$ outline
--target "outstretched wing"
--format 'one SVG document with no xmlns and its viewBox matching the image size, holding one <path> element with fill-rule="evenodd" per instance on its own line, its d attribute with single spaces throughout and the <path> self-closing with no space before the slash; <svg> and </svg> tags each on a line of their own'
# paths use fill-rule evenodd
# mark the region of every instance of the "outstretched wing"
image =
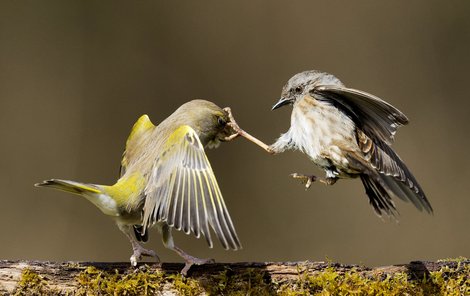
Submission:
<svg viewBox="0 0 470 296">
<path fill-rule="evenodd" d="M 427 199 L 423 190 L 411 172 L 397 154 L 393 150 L 390 146 L 382 142 L 377 143 L 371 140 L 366 134 L 357 129 L 357 137 L 358 145 L 363 153 L 365 159 L 378 174 L 372 174 L 371 177 L 375 182 L 377 188 L 384 187 L 395 194 L 396 196 L 405 201 L 410 201 L 420 210 L 425 209 L 428 213 L 432 213 L 432 207 Z M 371 193 L 375 192 L 376 199 L 387 200 L 387 193 L 382 190 L 369 190 L 368 194 L 371 198 Z M 362 181 L 368 191 L 367 182 Z M 376 206 L 373 207 L 377 210 Z"/>
<path fill-rule="evenodd" d="M 133 156 L 139 146 L 139 141 L 142 137 L 144 135 L 152 131 L 156 126 L 152 123 L 147 115 L 142 115 L 136 122 L 133 127 L 129 136 L 126 142 L 126 145 L 121 162 L 120 171 L 120 177 L 124 176 L 129 161 Z"/>
<path fill-rule="evenodd" d="M 345 112 L 366 135 L 374 140 L 377 138 L 387 144 L 391 144 L 397 128 L 408 123 L 408 119 L 403 113 L 393 106 L 379 98 L 366 92 L 334 85 L 321 85 L 314 88 L 313 92 L 321 95 L 325 98 L 329 100 L 342 111 Z"/>
<path fill-rule="evenodd" d="M 155 162 L 145 190 L 145 201 L 143 211 L 143 224 L 145 228 L 157 222 L 163 221 L 179 230 L 183 230 L 187 235 L 191 232 L 198 238 L 202 233 L 211 248 L 213 246 L 209 226 L 213 229 L 224 248 L 240 249 L 241 245 L 223 199 L 213 171 L 204 151 L 203 147 L 196 133 L 190 126 L 185 125 L 180 127 L 170 135 L 167 141 L 163 145 L 163 151 Z"/>
</svg>

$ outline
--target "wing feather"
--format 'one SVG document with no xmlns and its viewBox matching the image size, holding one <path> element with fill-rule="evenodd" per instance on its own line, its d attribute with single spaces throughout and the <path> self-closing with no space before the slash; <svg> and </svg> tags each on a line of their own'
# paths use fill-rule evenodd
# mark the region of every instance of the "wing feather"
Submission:
<svg viewBox="0 0 470 296">
<path fill-rule="evenodd" d="M 363 154 L 359 156 L 354 156 L 359 165 L 363 165 L 366 174 L 361 177 L 370 201 L 377 213 L 384 211 L 388 214 L 394 215 L 395 209 L 390 197 L 391 192 L 404 201 L 410 201 L 419 209 L 423 209 L 432 214 L 432 208 L 423 191 L 413 175 L 400 158 L 390 146 L 393 142 L 396 131 L 399 127 L 408 124 L 408 118 L 399 110 L 390 104 L 375 96 L 365 92 L 336 85 L 321 85 L 315 87 L 312 91 L 316 99 L 327 101 L 349 116 L 356 126 L 357 143 Z M 362 157 L 368 163 L 362 163 Z"/>
<path fill-rule="evenodd" d="M 370 166 L 380 174 L 380 178 L 383 185 L 396 195 L 396 196 L 405 201 L 410 201 L 420 210 L 425 209 L 427 212 L 432 213 L 432 208 L 423 190 L 411 172 L 398 155 L 394 152 L 392 148 L 383 142 L 375 143 L 366 134 L 359 130 L 357 130 L 357 134 L 358 144 Z"/>
<path fill-rule="evenodd" d="M 125 174 L 128 163 L 129 165 L 129 160 L 134 156 L 141 145 L 139 145 L 142 138 L 153 130 L 155 127 L 148 117 L 149 116 L 144 114 L 136 121 L 126 142 L 126 145 L 121 162 L 120 171 L 119 175 L 121 177 Z"/>
<path fill-rule="evenodd" d="M 180 126 L 169 138 L 165 144 L 161 156 L 156 159 L 145 190 L 145 199 L 143 212 L 144 229 L 158 222 L 165 222 L 169 225 L 188 234 L 192 232 L 197 237 L 204 236 L 210 247 L 213 245 L 209 227 L 212 229 L 224 248 L 240 249 L 241 245 L 237 235 L 211 166 L 205 154 L 204 149 L 195 131 L 190 126 Z"/>
<path fill-rule="evenodd" d="M 372 139 L 378 138 L 387 144 L 391 144 L 395 133 L 398 128 L 408 123 L 408 118 L 399 110 L 390 104 L 371 94 L 359 90 L 333 85 L 321 85 L 314 88 L 313 92 L 319 94 L 328 99 L 332 100 L 335 105 L 349 115 L 358 127 Z"/>
<path fill-rule="evenodd" d="M 203 189 L 204 193 L 203 198 L 201 198 L 203 205 L 203 209 L 204 217 L 202 230 L 205 237 L 210 247 L 212 247 L 212 243 L 211 236 L 209 229 L 209 219 L 208 205 L 209 207 L 208 199 L 211 194 L 212 194 L 209 186 L 204 186 Z M 208 176 L 206 171 L 202 171 L 204 178 L 205 184 L 208 184 L 209 182 Z"/>
</svg>

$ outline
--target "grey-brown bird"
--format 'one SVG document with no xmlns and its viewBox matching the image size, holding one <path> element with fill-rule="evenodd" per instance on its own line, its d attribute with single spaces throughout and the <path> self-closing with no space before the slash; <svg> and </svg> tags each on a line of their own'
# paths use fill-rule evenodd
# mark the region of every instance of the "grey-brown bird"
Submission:
<svg viewBox="0 0 470 296">
<path fill-rule="evenodd" d="M 397 128 L 408 123 L 408 118 L 395 107 L 375 96 L 365 92 L 345 87 L 343 83 L 333 75 L 318 71 L 307 71 L 294 75 L 283 88 L 281 99 L 273 106 L 273 110 L 286 105 L 293 105 L 290 129 L 279 137 L 269 149 L 276 154 L 288 149 L 297 149 L 308 155 L 314 164 L 325 170 L 327 177 L 319 181 L 331 185 L 341 178 L 360 178 L 363 184 L 370 203 L 378 215 L 385 213 L 392 217 L 398 213 L 392 198 L 393 194 L 404 201 L 410 201 L 419 209 L 432 213 L 432 208 L 423 190 L 405 164 L 391 147 Z M 310 175 L 292 174 L 294 178 L 306 180 L 306 187 L 319 178 Z"/>
</svg>

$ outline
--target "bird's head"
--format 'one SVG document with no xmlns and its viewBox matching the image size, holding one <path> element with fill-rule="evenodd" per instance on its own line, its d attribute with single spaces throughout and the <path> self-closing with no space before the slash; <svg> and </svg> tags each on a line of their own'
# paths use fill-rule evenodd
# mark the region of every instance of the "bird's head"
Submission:
<svg viewBox="0 0 470 296">
<path fill-rule="evenodd" d="M 225 138 L 233 133 L 232 128 L 228 125 L 229 119 L 227 112 L 215 104 L 209 101 L 200 99 L 196 99 L 185 104 L 180 107 L 184 122 L 193 128 L 196 132 L 203 146 L 207 146 L 209 148 L 216 148 Z"/>
<path fill-rule="evenodd" d="M 330 74 L 322 72 L 315 70 L 310 70 L 299 73 L 293 76 L 285 85 L 282 90 L 281 99 L 271 108 L 274 110 L 286 105 L 292 105 L 298 100 L 302 98 L 308 94 L 312 94 L 315 87 L 319 85 L 343 85 L 338 78 Z"/>
</svg>

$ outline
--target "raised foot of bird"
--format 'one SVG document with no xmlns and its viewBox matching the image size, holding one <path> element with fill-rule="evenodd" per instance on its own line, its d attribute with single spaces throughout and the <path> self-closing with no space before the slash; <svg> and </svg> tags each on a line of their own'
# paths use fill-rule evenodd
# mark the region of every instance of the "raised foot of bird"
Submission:
<svg viewBox="0 0 470 296">
<path fill-rule="evenodd" d="M 223 140 L 227 141 L 231 141 L 239 136 L 241 136 L 254 143 L 259 146 L 267 152 L 271 154 L 275 154 L 276 152 L 269 146 L 265 144 L 265 143 L 254 137 L 239 127 L 239 126 L 235 120 L 231 111 L 231 107 L 226 107 L 222 110 L 226 111 L 229 117 L 229 122 L 226 124 L 229 126 L 233 129 L 234 133 L 233 135 L 228 136 Z"/>
<path fill-rule="evenodd" d="M 139 245 L 139 247 L 135 248 L 134 251 L 133 255 L 130 258 L 131 265 L 135 267 L 140 259 L 144 256 L 150 257 L 154 257 L 157 263 L 161 262 L 158 256 L 155 251 L 151 250 L 148 250 L 144 248 Z"/>
<path fill-rule="evenodd" d="M 331 185 L 335 184 L 338 179 L 339 178 L 335 178 L 327 177 L 323 179 L 318 180 L 321 182 L 326 185 Z"/>
<path fill-rule="evenodd" d="M 184 276 L 186 276 L 191 266 L 196 265 L 201 265 L 215 263 L 215 260 L 213 259 L 204 259 L 193 257 L 189 255 L 185 256 L 185 262 L 186 260 L 185 267 L 181 270 L 181 274 Z"/>
<path fill-rule="evenodd" d="M 300 179 L 303 185 L 304 184 L 305 184 L 305 188 L 308 189 L 310 188 L 311 184 L 317 180 L 319 178 L 313 175 L 307 175 L 295 173 L 292 173 L 290 176 L 295 179 Z"/>
</svg>

